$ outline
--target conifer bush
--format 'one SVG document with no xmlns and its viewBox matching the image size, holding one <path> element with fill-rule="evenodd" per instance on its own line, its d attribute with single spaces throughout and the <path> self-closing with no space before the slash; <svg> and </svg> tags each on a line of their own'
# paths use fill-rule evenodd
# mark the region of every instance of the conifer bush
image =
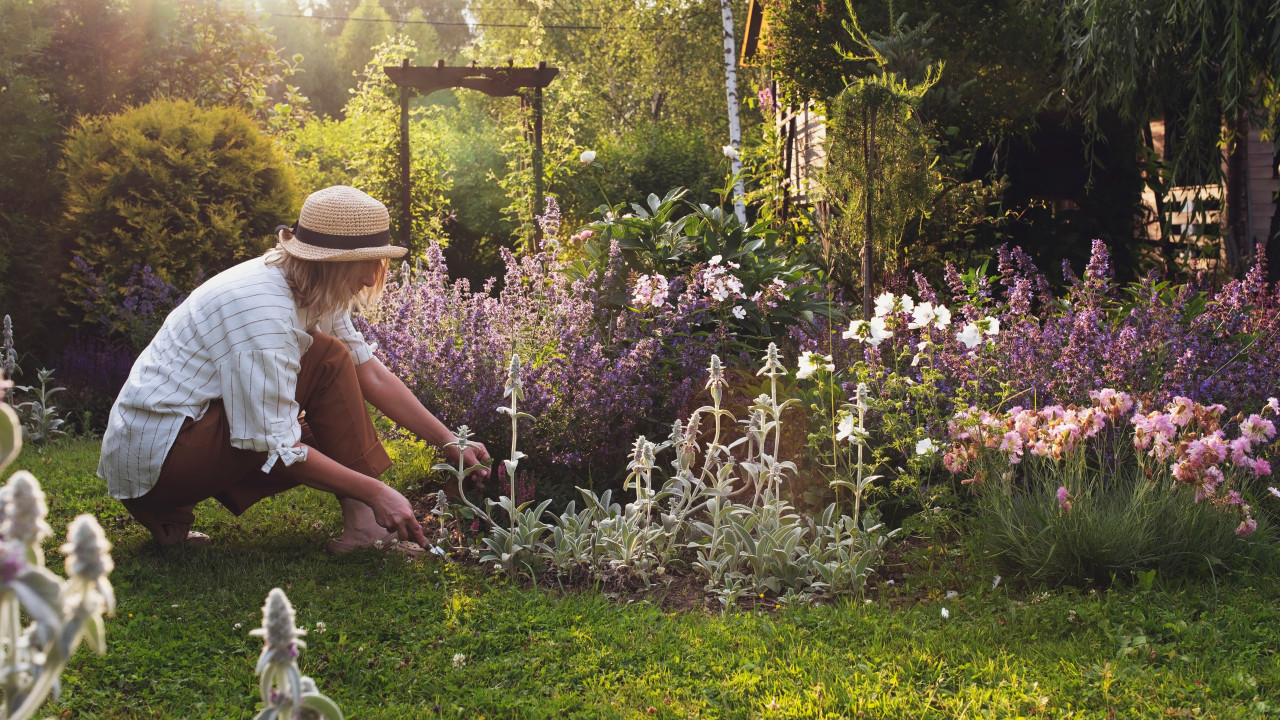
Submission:
<svg viewBox="0 0 1280 720">
<path fill-rule="evenodd" d="M 113 307 L 133 268 L 149 266 L 158 278 L 189 291 L 202 271 L 206 277 L 262 252 L 273 243 L 273 227 L 295 216 L 299 199 L 285 159 L 242 110 L 222 107 L 201 108 L 187 101 L 160 100 L 110 116 L 83 118 L 68 136 L 62 162 L 67 181 L 61 234 L 67 270 L 63 276 L 69 306 L 81 309 L 86 301 Z M 106 292 L 95 297 L 93 279 L 72 261 L 73 255 L 82 258 L 104 283 Z"/>
</svg>

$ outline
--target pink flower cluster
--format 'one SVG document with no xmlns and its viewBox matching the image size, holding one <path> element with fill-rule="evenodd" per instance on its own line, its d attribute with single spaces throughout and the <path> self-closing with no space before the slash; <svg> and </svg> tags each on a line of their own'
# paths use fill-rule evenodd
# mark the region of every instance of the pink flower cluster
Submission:
<svg viewBox="0 0 1280 720">
<path fill-rule="evenodd" d="M 1272 468 L 1267 460 L 1256 456 L 1256 452 L 1276 435 L 1276 427 L 1272 421 L 1256 413 L 1245 418 L 1243 414 L 1236 416 L 1238 436 L 1230 441 L 1221 426 L 1225 408 L 1219 404 L 1203 405 L 1178 395 L 1163 410 L 1146 414 L 1136 413 L 1131 420 L 1134 427 L 1133 447 L 1162 462 L 1171 461 L 1169 471 L 1174 480 L 1196 487 L 1198 500 L 1212 496 L 1225 479 L 1221 466 L 1228 461 L 1237 468 L 1248 470 L 1258 477 L 1269 475 Z M 1269 404 L 1262 412 L 1276 412 Z"/>
<path fill-rule="evenodd" d="M 952 473 L 963 473 L 983 449 L 992 449 L 1004 455 L 1010 465 L 1020 464 L 1026 454 L 1059 460 L 1077 450 L 1083 441 L 1093 437 L 1106 427 L 1109 419 L 1113 421 L 1120 416 L 1113 406 L 1132 406 L 1132 401 L 1123 393 L 1117 393 L 1122 397 L 1109 409 L 1098 404 L 1088 407 L 1052 405 L 1038 410 L 1015 407 L 1005 414 L 995 415 L 972 407 L 957 413 L 949 423 L 950 438 L 954 441 L 951 450 L 943 456 L 944 464 Z M 976 476 L 963 482 L 970 483 L 983 479 Z"/>
<path fill-rule="evenodd" d="M 1204 405 L 1178 395 L 1161 410 L 1143 413 L 1140 406 L 1128 420 L 1139 462 L 1152 457 L 1158 464 L 1146 468 L 1147 478 L 1154 479 L 1155 468 L 1165 465 L 1172 481 L 1195 488 L 1195 501 L 1208 500 L 1225 510 L 1234 509 L 1242 518 L 1236 534 L 1249 535 L 1257 528 L 1249 507 L 1235 490 L 1219 492 L 1232 469 L 1262 477 L 1271 474 L 1271 464 L 1260 454 L 1276 436 L 1275 423 L 1266 414 L 1280 415 L 1280 401 L 1272 397 L 1260 413 L 1235 416 L 1237 435 L 1231 439 L 1223 427 L 1223 405 Z M 973 407 L 958 412 L 948 424 L 952 446 L 943 459 L 945 467 L 954 474 L 966 473 L 986 451 L 992 451 L 1011 466 L 1021 463 L 1027 453 L 1058 461 L 1085 447 L 1084 443 L 1108 427 L 1123 430 L 1123 420 L 1137 404 L 1129 394 L 1109 388 L 1090 392 L 1091 407 L 1053 405 L 1037 410 L 1016 407 L 1004 414 L 992 414 Z M 987 474 L 977 470 L 964 484 L 984 481 Z"/>
<path fill-rule="evenodd" d="M 720 254 L 711 258 L 707 266 L 696 275 L 697 282 L 714 302 L 721 303 L 740 298 L 743 287 L 741 280 L 730 271 L 740 269 L 739 264 L 734 262 L 723 263 Z"/>
<path fill-rule="evenodd" d="M 758 309 L 763 313 L 767 313 L 770 309 L 778 307 L 779 302 L 786 299 L 787 282 L 776 276 L 769 284 L 765 285 L 751 297 L 751 301 L 756 303 Z"/>
<path fill-rule="evenodd" d="M 642 310 L 650 306 L 657 308 L 663 307 L 666 303 L 669 287 L 667 278 L 659 273 L 651 275 L 640 275 L 635 281 L 632 291 L 632 302 L 638 309 Z"/>
</svg>

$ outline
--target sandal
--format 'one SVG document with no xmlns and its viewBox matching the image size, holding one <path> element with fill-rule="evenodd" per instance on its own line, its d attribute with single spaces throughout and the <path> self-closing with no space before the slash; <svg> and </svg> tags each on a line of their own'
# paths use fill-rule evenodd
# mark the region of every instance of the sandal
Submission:
<svg viewBox="0 0 1280 720">
<path fill-rule="evenodd" d="M 180 525 L 170 524 L 164 524 L 149 528 L 156 543 L 162 547 L 184 546 L 189 547 L 209 547 L 212 543 L 211 537 L 205 533 L 189 530 Z"/>
<path fill-rule="evenodd" d="M 384 536 L 376 540 L 371 544 L 361 544 L 339 538 L 331 541 L 328 545 L 329 552 L 336 554 L 344 554 L 362 551 L 377 551 L 388 554 L 396 554 L 411 558 L 421 555 L 424 551 L 423 547 L 414 542 L 399 540 L 395 532 L 389 532 Z"/>
</svg>

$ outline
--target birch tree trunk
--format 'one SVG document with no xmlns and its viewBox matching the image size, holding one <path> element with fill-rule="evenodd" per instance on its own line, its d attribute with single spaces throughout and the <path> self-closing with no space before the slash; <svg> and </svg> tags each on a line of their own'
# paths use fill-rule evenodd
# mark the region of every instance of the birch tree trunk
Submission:
<svg viewBox="0 0 1280 720">
<path fill-rule="evenodd" d="M 739 155 L 741 148 L 741 129 L 738 111 L 739 106 L 736 77 L 736 57 L 734 27 L 731 0 L 721 0 L 721 6 L 724 31 L 724 50 L 730 143 L 734 151 L 730 159 L 732 172 L 736 175 L 741 171 L 742 165 Z M 734 207 L 736 216 L 741 224 L 746 225 L 743 184 L 740 179 L 734 185 Z"/>
</svg>

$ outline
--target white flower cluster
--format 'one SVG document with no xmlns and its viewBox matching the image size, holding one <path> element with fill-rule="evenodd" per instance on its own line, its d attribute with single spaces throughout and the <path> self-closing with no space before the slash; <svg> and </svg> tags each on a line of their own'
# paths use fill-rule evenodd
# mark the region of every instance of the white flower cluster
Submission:
<svg viewBox="0 0 1280 720">
<path fill-rule="evenodd" d="M 665 306 L 669 287 L 668 281 L 661 273 L 651 275 L 640 275 L 633 288 L 632 301 L 638 310 L 648 307 L 660 308 Z"/>
<path fill-rule="evenodd" d="M 889 329 L 883 317 L 874 317 L 871 321 L 857 320 L 852 321 L 848 330 L 841 335 L 845 339 L 856 339 L 876 347 L 884 340 L 893 336 L 893 331 Z"/>
<path fill-rule="evenodd" d="M 870 321 L 854 320 L 841 336 L 846 339 L 858 340 L 874 347 L 894 335 L 893 328 L 900 325 L 899 315 L 905 314 L 912 316 L 906 326 L 910 329 L 923 329 L 934 328 L 941 331 L 951 325 L 951 312 L 946 306 L 927 302 L 916 303 L 909 295 L 897 295 L 887 292 L 876 297 L 874 317 Z M 975 322 L 966 324 L 956 336 L 957 340 L 971 350 L 983 342 L 984 338 L 991 339 L 998 335 L 1001 326 L 998 319 L 989 316 Z"/>
<path fill-rule="evenodd" d="M 907 326 L 912 329 L 926 328 L 931 325 L 940 330 L 944 329 L 951 324 L 951 312 L 945 305 L 936 305 L 926 302 L 917 304 L 911 311 L 913 321 Z"/>
</svg>

